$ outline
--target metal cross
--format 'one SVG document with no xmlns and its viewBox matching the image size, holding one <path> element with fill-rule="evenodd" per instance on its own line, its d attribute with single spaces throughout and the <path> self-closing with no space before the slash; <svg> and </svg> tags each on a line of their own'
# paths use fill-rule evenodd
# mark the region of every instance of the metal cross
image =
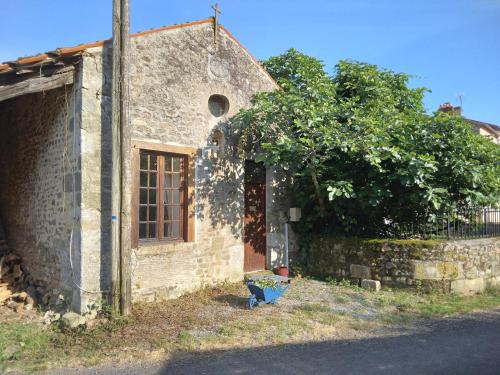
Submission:
<svg viewBox="0 0 500 375">
<path fill-rule="evenodd" d="M 222 14 L 219 8 L 217 3 L 214 3 L 216 4 L 212 6 L 212 8 L 214 11 L 214 44 L 217 44 L 218 31 L 219 27 L 218 22 L 218 18 L 219 14 Z"/>
</svg>

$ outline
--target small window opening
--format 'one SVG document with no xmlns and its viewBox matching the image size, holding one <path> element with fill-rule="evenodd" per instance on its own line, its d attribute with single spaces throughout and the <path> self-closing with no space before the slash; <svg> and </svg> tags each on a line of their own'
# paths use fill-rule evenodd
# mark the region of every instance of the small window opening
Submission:
<svg viewBox="0 0 500 375">
<path fill-rule="evenodd" d="M 214 117 L 220 117 L 227 113 L 229 110 L 229 102 L 227 98 L 225 96 L 217 94 L 213 94 L 215 95 L 211 95 L 208 101 L 209 110 Z"/>
</svg>

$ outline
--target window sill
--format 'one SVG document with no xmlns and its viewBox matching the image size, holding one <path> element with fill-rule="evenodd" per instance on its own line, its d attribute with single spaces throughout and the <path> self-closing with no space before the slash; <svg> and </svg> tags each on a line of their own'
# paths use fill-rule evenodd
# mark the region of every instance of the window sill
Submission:
<svg viewBox="0 0 500 375">
<path fill-rule="evenodd" d="M 197 246 L 195 242 L 175 241 L 143 241 L 138 243 L 138 247 L 133 249 L 133 253 L 134 251 L 137 256 L 164 256 L 168 254 L 177 253 L 184 254 L 187 252 L 194 251 Z"/>
<path fill-rule="evenodd" d="M 176 240 L 170 239 L 156 240 L 158 239 L 153 239 L 151 240 L 139 240 L 138 243 L 138 247 L 145 247 L 156 246 L 173 245 L 186 243 L 190 243 L 189 242 L 181 239 Z"/>
</svg>

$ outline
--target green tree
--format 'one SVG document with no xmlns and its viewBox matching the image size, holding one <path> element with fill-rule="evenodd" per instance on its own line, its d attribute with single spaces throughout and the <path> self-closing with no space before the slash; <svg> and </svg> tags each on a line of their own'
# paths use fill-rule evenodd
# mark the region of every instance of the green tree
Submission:
<svg viewBox="0 0 500 375">
<path fill-rule="evenodd" d="M 412 88 L 408 86 L 409 75 L 381 69 L 374 65 L 350 61 L 341 61 L 336 65 L 334 75 L 329 75 L 320 61 L 292 49 L 284 54 L 264 61 L 264 66 L 283 89 L 268 93 L 260 93 L 254 97 L 250 109 L 240 111 L 236 118 L 241 125 L 240 149 L 242 153 L 257 152 L 259 161 L 282 168 L 294 177 L 290 192 L 295 204 L 303 207 L 304 221 L 300 227 L 306 231 L 317 230 L 339 231 L 360 234 L 386 234 L 387 223 L 402 225 L 431 221 L 453 208 L 475 205 L 496 205 L 500 198 L 500 147 L 473 133 L 469 124 L 461 117 L 441 113 L 427 114 L 422 103 L 426 88 Z"/>
</svg>

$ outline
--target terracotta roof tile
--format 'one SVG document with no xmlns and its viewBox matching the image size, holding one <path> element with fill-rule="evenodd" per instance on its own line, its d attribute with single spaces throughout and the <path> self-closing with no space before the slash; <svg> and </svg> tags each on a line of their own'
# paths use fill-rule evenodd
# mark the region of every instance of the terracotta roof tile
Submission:
<svg viewBox="0 0 500 375">
<path fill-rule="evenodd" d="M 8 71 L 12 69 L 13 68 L 10 68 L 9 64 L 3 63 L 4 64 L 0 64 L 0 72 L 4 71 Z"/>
<path fill-rule="evenodd" d="M 46 59 L 49 57 L 47 53 L 42 53 L 44 54 L 41 54 L 29 57 L 20 58 L 18 59 L 14 62 L 12 63 L 19 65 L 26 65 L 36 63 Z"/>
</svg>

